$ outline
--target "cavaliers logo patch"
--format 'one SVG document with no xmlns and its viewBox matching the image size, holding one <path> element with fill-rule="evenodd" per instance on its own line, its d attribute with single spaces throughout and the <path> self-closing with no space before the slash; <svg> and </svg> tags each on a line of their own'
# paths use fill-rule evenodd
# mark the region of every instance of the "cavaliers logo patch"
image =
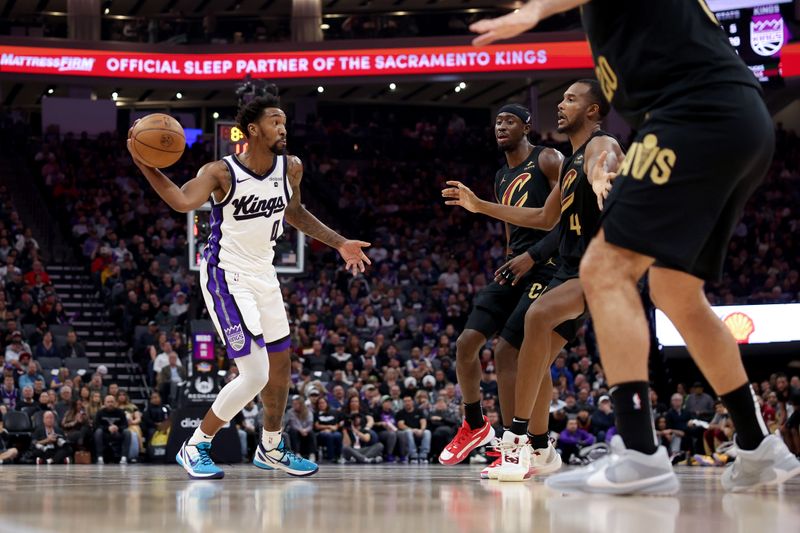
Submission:
<svg viewBox="0 0 800 533">
<path fill-rule="evenodd" d="M 226 338 L 229 344 L 234 351 L 239 351 L 244 347 L 245 343 L 245 336 L 241 324 L 238 324 L 224 330 Z"/>
<path fill-rule="evenodd" d="M 753 320 L 746 314 L 739 312 L 735 312 L 724 318 L 723 321 L 739 344 L 748 344 L 750 337 L 755 330 L 755 326 Z"/>
</svg>

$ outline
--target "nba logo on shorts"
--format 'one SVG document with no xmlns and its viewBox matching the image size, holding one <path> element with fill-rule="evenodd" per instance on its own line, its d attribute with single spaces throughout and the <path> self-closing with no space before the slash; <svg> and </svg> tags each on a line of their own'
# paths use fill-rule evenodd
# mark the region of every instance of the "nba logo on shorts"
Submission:
<svg viewBox="0 0 800 533">
<path fill-rule="evenodd" d="M 225 334 L 228 342 L 232 348 L 236 351 L 240 350 L 244 347 L 245 341 L 245 336 L 243 332 L 241 324 L 238 324 L 225 329 Z"/>
</svg>

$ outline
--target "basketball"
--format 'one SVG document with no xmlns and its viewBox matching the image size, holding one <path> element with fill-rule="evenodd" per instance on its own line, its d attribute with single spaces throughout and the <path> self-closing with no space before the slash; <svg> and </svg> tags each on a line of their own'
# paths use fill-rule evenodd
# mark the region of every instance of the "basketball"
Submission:
<svg viewBox="0 0 800 533">
<path fill-rule="evenodd" d="M 185 137 L 183 129 L 176 119 L 168 115 L 160 113 L 155 113 L 144 117 L 136 123 L 131 136 L 134 151 L 139 159 L 148 165 L 157 168 L 169 167 L 177 162 L 183 153 L 185 146 Z"/>
</svg>

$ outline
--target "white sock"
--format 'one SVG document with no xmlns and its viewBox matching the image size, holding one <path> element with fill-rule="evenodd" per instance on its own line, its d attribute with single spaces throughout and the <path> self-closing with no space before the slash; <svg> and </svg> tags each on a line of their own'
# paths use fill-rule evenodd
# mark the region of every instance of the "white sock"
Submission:
<svg viewBox="0 0 800 533">
<path fill-rule="evenodd" d="M 262 432 L 262 437 L 261 441 L 263 446 L 264 446 L 265 450 L 270 451 L 276 449 L 280 443 L 282 438 L 282 434 L 281 431 L 271 432 L 264 429 Z"/>
<path fill-rule="evenodd" d="M 194 446 L 200 443 L 205 442 L 210 444 L 214 437 L 213 435 L 209 436 L 204 434 L 201 430 L 199 426 L 194 432 L 190 438 L 188 444 Z"/>
</svg>

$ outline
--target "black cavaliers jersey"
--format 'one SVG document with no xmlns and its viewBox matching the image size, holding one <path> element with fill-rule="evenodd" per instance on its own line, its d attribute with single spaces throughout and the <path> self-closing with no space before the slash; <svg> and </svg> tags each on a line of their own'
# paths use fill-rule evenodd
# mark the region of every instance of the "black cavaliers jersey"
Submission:
<svg viewBox="0 0 800 533">
<path fill-rule="evenodd" d="M 613 106 L 634 128 L 638 128 L 653 108 L 662 107 L 699 88 L 713 84 L 728 83 L 747 85 L 760 90 L 755 77 L 733 49 L 715 17 L 703 0 L 593 0 L 582 7 L 582 18 L 595 61 L 595 73 L 606 97 Z"/>
<path fill-rule="evenodd" d="M 591 135 L 584 144 L 574 151 L 572 155 L 564 160 L 562 167 L 560 179 L 561 199 L 561 213 L 559 226 L 560 238 L 559 254 L 566 263 L 576 266 L 585 252 L 586 248 L 598 229 L 601 212 L 597 204 L 597 197 L 593 191 L 584 168 L 584 154 L 586 147 L 593 138 L 601 136 L 611 136 L 607 133 L 599 130 Z"/>
<path fill-rule="evenodd" d="M 545 147 L 535 146 L 528 158 L 516 167 L 510 169 L 506 163 L 497 173 L 495 180 L 495 193 L 498 203 L 511 206 L 539 208 L 543 207 L 551 189 L 548 179 L 539 167 L 539 155 Z M 548 233 L 544 231 L 520 227 L 509 224 L 510 234 L 509 246 L 514 256 L 525 252 Z"/>
</svg>

